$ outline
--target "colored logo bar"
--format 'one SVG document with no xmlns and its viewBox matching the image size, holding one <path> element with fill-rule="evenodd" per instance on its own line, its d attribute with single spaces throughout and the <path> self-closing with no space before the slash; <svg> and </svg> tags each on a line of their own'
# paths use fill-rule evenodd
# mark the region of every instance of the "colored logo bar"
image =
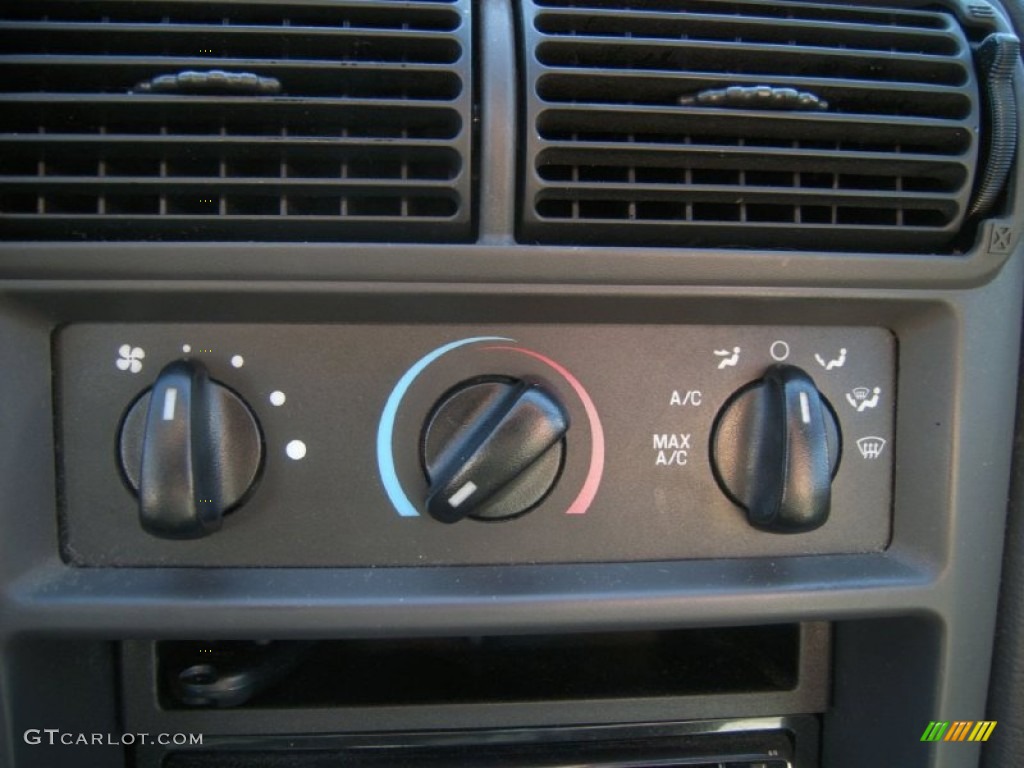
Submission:
<svg viewBox="0 0 1024 768">
<path fill-rule="evenodd" d="M 921 738 L 921 742 L 936 742 L 940 741 L 953 742 L 987 742 L 997 725 L 997 721 L 930 721 Z"/>
</svg>

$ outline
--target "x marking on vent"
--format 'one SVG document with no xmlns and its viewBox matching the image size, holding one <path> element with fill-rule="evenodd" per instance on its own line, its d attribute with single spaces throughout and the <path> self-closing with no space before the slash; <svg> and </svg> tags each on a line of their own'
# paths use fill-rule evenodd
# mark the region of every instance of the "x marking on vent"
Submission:
<svg viewBox="0 0 1024 768">
<path fill-rule="evenodd" d="M 993 228 L 991 237 L 989 250 L 994 253 L 1008 253 L 1011 249 L 1011 243 L 1013 235 L 1013 229 L 1010 227 L 998 226 Z"/>
</svg>

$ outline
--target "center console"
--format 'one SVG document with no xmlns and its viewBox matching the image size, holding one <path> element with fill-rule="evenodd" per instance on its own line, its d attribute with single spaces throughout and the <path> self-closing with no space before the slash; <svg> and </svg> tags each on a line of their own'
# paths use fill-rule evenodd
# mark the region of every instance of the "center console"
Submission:
<svg viewBox="0 0 1024 768">
<path fill-rule="evenodd" d="M 1017 401 L 1022 295 L 1019 41 L 1008 9 L 992 2 L 529 1 L 46 1 L 0 11 L 0 146 L 0 766 L 163 768 L 373 766 L 800 768 L 997 768 L 1011 715 L 987 702 L 1004 548 Z"/>
</svg>

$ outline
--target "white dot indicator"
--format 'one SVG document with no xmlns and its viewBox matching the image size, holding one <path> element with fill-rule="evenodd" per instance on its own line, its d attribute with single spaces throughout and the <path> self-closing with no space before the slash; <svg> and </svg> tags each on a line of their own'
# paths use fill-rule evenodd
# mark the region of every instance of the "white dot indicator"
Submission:
<svg viewBox="0 0 1024 768">
<path fill-rule="evenodd" d="M 244 358 L 240 355 L 236 355 L 231 358 L 231 365 L 236 368 L 241 368 L 244 364 Z"/>
<path fill-rule="evenodd" d="M 281 391 L 275 391 L 270 394 L 269 399 L 270 403 L 274 406 L 278 407 L 283 405 L 286 401 L 286 395 Z"/>
<path fill-rule="evenodd" d="M 286 453 L 288 457 L 294 460 L 301 460 L 306 456 L 307 450 L 306 444 L 300 440 L 291 440 L 286 446 Z"/>
<path fill-rule="evenodd" d="M 185 343 L 182 347 L 182 352 L 186 354 L 187 354 L 191 353 L 192 349 L 191 345 Z"/>
</svg>

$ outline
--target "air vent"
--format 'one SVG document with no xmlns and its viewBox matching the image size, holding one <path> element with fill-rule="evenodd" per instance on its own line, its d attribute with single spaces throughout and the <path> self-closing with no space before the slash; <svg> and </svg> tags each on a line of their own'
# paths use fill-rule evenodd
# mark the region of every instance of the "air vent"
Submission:
<svg viewBox="0 0 1024 768">
<path fill-rule="evenodd" d="M 314 240 L 467 240 L 471 234 L 470 166 L 471 94 L 470 0 L 427 2 L 297 0 L 290 3 L 253 2 L 36 0 L 3 4 L 0 16 L 0 237 L 7 239 Z"/>
<path fill-rule="evenodd" d="M 751 0 L 533 0 L 523 3 L 526 56 L 528 126 L 524 174 L 523 239 L 560 243 L 812 248 L 816 250 L 933 250 L 947 248 L 963 224 L 977 155 L 978 93 L 968 41 L 954 18 L 945 12 Z"/>
</svg>

